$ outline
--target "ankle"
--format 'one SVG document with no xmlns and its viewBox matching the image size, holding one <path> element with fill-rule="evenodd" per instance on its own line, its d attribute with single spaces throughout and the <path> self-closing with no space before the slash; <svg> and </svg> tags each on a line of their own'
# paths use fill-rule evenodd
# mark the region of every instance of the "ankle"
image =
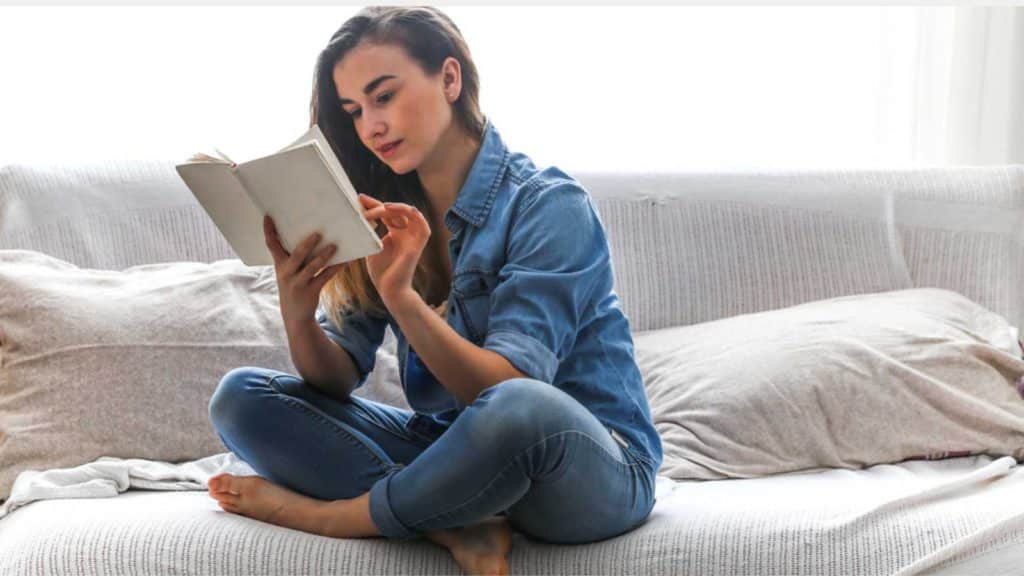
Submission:
<svg viewBox="0 0 1024 576">
<path fill-rule="evenodd" d="M 381 534 L 373 522 L 369 512 L 369 492 L 352 499 L 344 499 L 325 502 L 316 513 L 319 518 L 318 522 L 321 528 L 319 533 L 325 536 L 336 538 L 359 538 L 380 536 Z"/>
</svg>

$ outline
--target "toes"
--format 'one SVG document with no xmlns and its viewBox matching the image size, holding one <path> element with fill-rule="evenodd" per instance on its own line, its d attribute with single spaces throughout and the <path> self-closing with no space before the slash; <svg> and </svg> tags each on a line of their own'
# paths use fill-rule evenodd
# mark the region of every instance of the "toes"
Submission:
<svg viewBox="0 0 1024 576">
<path fill-rule="evenodd" d="M 209 488 L 214 491 L 218 491 L 222 490 L 223 478 L 227 475 L 223 474 L 218 474 L 220 475 L 212 476 L 209 478 L 207 483 Z"/>
<path fill-rule="evenodd" d="M 496 557 L 491 557 L 479 564 L 480 574 L 503 576 L 507 576 L 508 572 L 507 562 L 504 558 Z"/>
<path fill-rule="evenodd" d="M 508 572 L 508 566 L 507 562 L 503 557 L 493 556 L 489 556 L 473 560 L 466 571 L 473 575 L 488 576 L 507 576 Z"/>
<path fill-rule="evenodd" d="M 226 474 L 222 474 L 217 476 L 211 477 L 208 481 L 208 487 L 211 494 L 228 494 L 239 495 L 240 491 L 240 483 L 237 477 Z"/>
<path fill-rule="evenodd" d="M 241 483 L 242 483 L 238 477 L 228 474 L 223 474 L 212 478 L 209 483 L 211 488 L 216 492 L 228 492 L 236 495 L 240 493 Z"/>
<path fill-rule="evenodd" d="M 227 503 L 233 505 L 238 505 L 241 498 L 239 495 L 234 494 L 227 492 L 216 492 L 212 494 L 215 499 L 222 503 Z"/>
</svg>

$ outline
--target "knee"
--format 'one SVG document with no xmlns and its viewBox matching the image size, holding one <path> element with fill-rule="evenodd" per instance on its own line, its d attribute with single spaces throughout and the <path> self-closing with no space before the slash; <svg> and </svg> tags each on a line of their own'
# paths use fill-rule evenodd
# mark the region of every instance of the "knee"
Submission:
<svg viewBox="0 0 1024 576">
<path fill-rule="evenodd" d="M 513 378 L 502 382 L 485 390 L 473 405 L 486 414 L 480 420 L 493 436 L 502 437 L 529 438 L 553 434 L 569 425 L 572 419 L 572 411 L 579 405 L 575 399 L 551 384 L 530 378 Z"/>
<path fill-rule="evenodd" d="M 221 378 L 209 401 L 208 408 L 209 417 L 215 428 L 219 430 L 236 419 L 240 413 L 246 397 L 257 387 L 266 382 L 269 376 L 265 369 L 254 367 L 240 367 L 231 370 Z"/>
<path fill-rule="evenodd" d="M 503 381 L 483 391 L 479 398 L 484 399 L 487 405 L 497 404 L 502 406 L 503 411 L 511 406 L 524 407 L 523 412 L 528 412 L 530 407 L 544 404 L 553 400 L 557 401 L 556 396 L 564 393 L 551 384 L 531 378 L 513 378 Z"/>
</svg>

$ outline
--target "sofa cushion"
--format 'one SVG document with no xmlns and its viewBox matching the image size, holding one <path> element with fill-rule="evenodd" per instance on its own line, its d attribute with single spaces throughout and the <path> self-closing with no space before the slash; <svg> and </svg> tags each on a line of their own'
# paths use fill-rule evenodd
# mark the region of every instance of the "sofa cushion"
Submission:
<svg viewBox="0 0 1024 576">
<path fill-rule="evenodd" d="M 635 332 L 684 325 L 846 295 L 919 287 L 937 287 L 956 291 L 1006 317 L 1016 327 L 1024 326 L 1024 302 L 1017 295 L 1024 278 L 1024 237 L 1019 232 L 1024 216 L 1024 165 L 890 169 L 632 173 L 608 171 L 574 174 L 593 196 L 606 227 L 614 266 L 616 289 Z M 38 250 L 84 267 L 119 269 L 136 264 L 191 260 L 207 262 L 235 257 L 229 246 L 176 173 L 173 160 L 138 160 L 85 164 L 13 164 L 0 167 L 0 248 Z"/>
<path fill-rule="evenodd" d="M 180 462 L 226 451 L 209 421 L 208 402 L 221 377 L 233 368 L 250 364 L 294 373 L 278 304 L 277 284 L 272 267 L 246 267 L 238 259 L 206 263 L 182 262 L 134 266 L 121 271 L 85 269 L 42 253 L 23 250 L 0 250 L 0 500 L 6 499 L 17 475 L 22 471 L 74 466 L 106 456 Z M 380 369 L 356 394 L 373 399 L 392 398 L 391 389 L 398 386 L 381 378 L 397 375 L 397 359 L 382 349 L 377 358 Z"/>
<path fill-rule="evenodd" d="M 656 503 L 645 524 L 620 536 L 588 544 L 558 545 L 532 539 L 515 529 L 509 560 L 512 574 L 542 575 L 747 576 L 757 574 L 799 575 L 882 574 L 977 575 L 1018 573 L 1023 550 L 1024 470 L 1002 459 L 977 456 L 934 461 L 916 461 L 852 471 L 843 469 L 742 480 L 714 481 L 675 481 L 659 476 L 655 482 Z M 174 491 L 158 491 L 172 482 L 145 482 L 133 475 L 130 488 L 113 498 L 50 499 L 22 507 L 0 521 L 0 575 L 21 576 L 69 574 L 96 576 L 123 574 L 213 576 L 302 575 L 318 574 L 443 576 L 462 573 L 449 552 L 424 538 L 397 541 L 379 538 L 329 538 L 226 512 L 203 490 L 187 490 L 190 481 L 173 481 Z M 147 476 L 166 467 L 146 461 L 135 468 Z M 204 462 L 195 462 L 181 479 L 202 474 Z M 119 490 L 130 483 L 126 480 L 109 491 Z"/>
<path fill-rule="evenodd" d="M 632 173 L 596 172 L 575 174 L 593 195 L 607 229 L 615 267 L 616 287 L 634 330 L 643 331 L 714 320 L 738 314 L 757 312 L 840 296 L 915 287 L 935 287 L 956 291 L 1008 319 L 1013 326 L 1024 327 L 1024 300 L 1019 295 L 1024 272 L 1024 165 L 824 170 Z"/>
<path fill-rule="evenodd" d="M 43 252 L 82 267 L 119 270 L 130 266 L 163 262 L 192 261 L 208 262 L 236 257 L 229 245 L 177 174 L 172 161 L 112 161 L 104 163 L 16 164 L 0 166 L 0 249 L 22 249 Z"/>
<path fill-rule="evenodd" d="M 660 473 L 678 479 L 748 478 L 801 470 L 862 467 L 917 458 L 939 458 L 972 454 L 1024 456 L 1024 402 L 1015 385 L 1024 372 L 1017 330 L 1002 318 L 956 292 L 927 288 L 843 297 L 687 326 L 636 334 L 635 353 L 644 377 L 655 424 L 663 440 L 664 462 Z"/>
<path fill-rule="evenodd" d="M 804 174 L 581 174 L 606 224 L 618 291 L 634 332 L 707 322 L 736 315 L 782 308 L 806 302 L 862 293 L 875 293 L 913 287 L 893 218 L 893 194 L 884 187 L 858 188 L 839 181 L 815 181 Z"/>
</svg>

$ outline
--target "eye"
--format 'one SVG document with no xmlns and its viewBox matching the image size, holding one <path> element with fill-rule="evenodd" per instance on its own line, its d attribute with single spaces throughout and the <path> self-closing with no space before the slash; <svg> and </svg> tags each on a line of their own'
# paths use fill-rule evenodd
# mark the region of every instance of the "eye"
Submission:
<svg viewBox="0 0 1024 576">
<path fill-rule="evenodd" d="M 385 103 L 391 99 L 393 92 L 388 92 L 390 93 L 385 93 L 381 95 L 377 98 L 377 102 L 381 104 Z M 353 119 L 359 116 L 361 111 L 357 110 L 349 114 Z"/>
</svg>

